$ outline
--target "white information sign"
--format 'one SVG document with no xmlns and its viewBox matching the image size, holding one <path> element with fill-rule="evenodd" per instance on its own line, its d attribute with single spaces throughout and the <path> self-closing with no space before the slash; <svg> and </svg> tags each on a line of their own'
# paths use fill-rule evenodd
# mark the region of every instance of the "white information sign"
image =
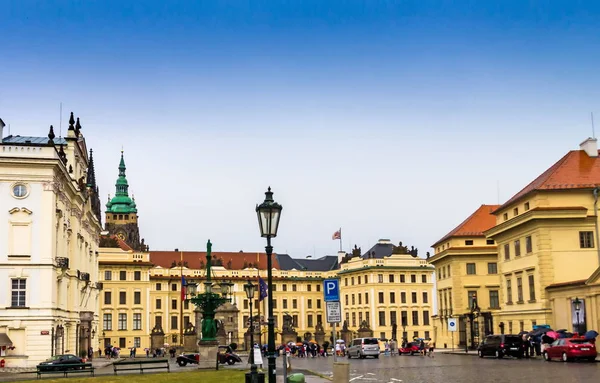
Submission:
<svg viewBox="0 0 600 383">
<path fill-rule="evenodd" d="M 448 330 L 452 332 L 456 332 L 457 330 L 457 319 L 455 318 L 448 318 Z"/>
<path fill-rule="evenodd" d="M 331 302 L 326 302 L 326 318 L 327 322 L 332 323 L 339 323 L 342 321 L 341 304 L 339 301 L 329 301 Z"/>
</svg>

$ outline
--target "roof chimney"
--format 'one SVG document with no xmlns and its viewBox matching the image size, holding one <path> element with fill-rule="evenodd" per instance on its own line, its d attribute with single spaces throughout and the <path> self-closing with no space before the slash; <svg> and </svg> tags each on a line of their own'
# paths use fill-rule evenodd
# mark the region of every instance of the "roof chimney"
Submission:
<svg viewBox="0 0 600 383">
<path fill-rule="evenodd" d="M 580 149 L 586 152 L 586 154 L 590 157 L 598 157 L 598 152 L 597 139 L 595 138 L 587 138 L 587 139 L 583 141 L 580 145 Z"/>
<path fill-rule="evenodd" d="M 1 143 L 3 136 L 3 129 L 5 126 L 5 124 L 1 118 L 0 120 L 0 143 Z"/>
</svg>

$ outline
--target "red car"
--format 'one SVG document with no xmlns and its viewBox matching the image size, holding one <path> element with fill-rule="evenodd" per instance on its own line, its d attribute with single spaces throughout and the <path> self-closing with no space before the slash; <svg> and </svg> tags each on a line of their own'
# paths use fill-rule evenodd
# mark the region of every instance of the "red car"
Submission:
<svg viewBox="0 0 600 383">
<path fill-rule="evenodd" d="M 564 362 L 576 359 L 582 359 L 590 361 L 594 361 L 597 356 L 596 346 L 588 340 L 581 338 L 566 338 L 564 339 L 559 339 L 552 343 L 550 347 L 546 348 L 543 354 L 545 360 L 549 361 L 553 358 L 559 358 Z"/>
<path fill-rule="evenodd" d="M 411 355 L 418 354 L 420 349 L 419 347 L 419 343 L 417 342 L 408 342 L 405 347 L 401 347 L 399 350 L 399 355 L 405 354 L 409 354 Z"/>
</svg>

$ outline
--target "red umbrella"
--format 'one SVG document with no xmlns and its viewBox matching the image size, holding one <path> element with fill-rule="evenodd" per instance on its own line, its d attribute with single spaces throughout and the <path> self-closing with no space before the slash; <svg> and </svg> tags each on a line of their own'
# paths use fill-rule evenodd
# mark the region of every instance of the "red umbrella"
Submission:
<svg viewBox="0 0 600 383">
<path fill-rule="evenodd" d="M 555 331 L 550 331 L 546 333 L 546 336 L 550 337 L 554 339 L 558 339 L 559 338 L 559 334 Z"/>
</svg>

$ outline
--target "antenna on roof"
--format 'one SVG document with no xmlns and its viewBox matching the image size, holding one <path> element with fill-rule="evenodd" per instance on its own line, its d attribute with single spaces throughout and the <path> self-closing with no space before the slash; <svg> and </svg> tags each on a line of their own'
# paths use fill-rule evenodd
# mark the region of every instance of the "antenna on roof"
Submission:
<svg viewBox="0 0 600 383">
<path fill-rule="evenodd" d="M 60 102 L 60 107 L 59 126 L 59 137 L 62 137 L 62 102 Z"/>
<path fill-rule="evenodd" d="M 592 138 L 595 138 L 595 134 L 594 119 L 593 112 L 591 112 L 591 119 L 592 131 L 593 135 L 592 133 Z"/>
<path fill-rule="evenodd" d="M 11 124 L 8 124 L 8 134 L 10 137 L 11 133 Z"/>
</svg>

